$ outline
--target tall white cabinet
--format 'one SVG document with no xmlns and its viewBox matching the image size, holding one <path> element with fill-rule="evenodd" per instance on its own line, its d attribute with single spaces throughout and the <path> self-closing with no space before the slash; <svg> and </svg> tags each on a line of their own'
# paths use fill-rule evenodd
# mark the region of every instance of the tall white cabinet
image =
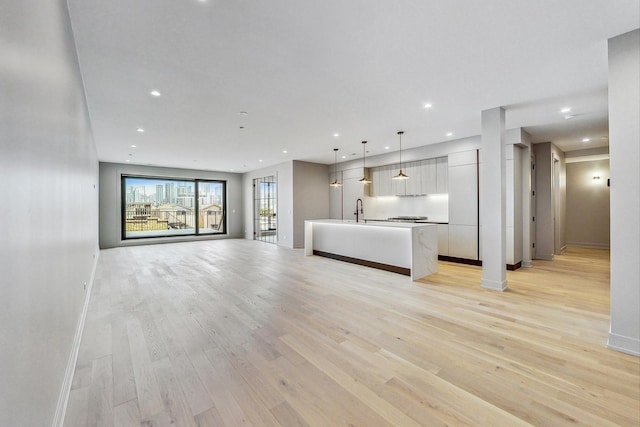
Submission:
<svg viewBox="0 0 640 427">
<path fill-rule="evenodd" d="M 475 260 L 479 258 L 478 247 L 478 173 L 477 150 L 449 154 L 448 159 L 448 194 L 449 218 L 448 237 L 449 243 L 448 248 L 449 256 L 459 258 L 471 259 Z"/>
</svg>

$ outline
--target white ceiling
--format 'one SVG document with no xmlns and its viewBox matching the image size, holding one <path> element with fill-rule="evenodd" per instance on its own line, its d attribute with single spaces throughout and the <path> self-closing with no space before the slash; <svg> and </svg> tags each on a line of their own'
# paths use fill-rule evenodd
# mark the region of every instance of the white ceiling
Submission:
<svg viewBox="0 0 640 427">
<path fill-rule="evenodd" d="M 381 154 L 387 145 L 397 148 L 396 130 L 404 130 L 403 149 L 480 134 L 480 111 L 500 106 L 506 108 L 507 128 L 524 127 L 536 142 L 552 141 L 566 151 L 607 145 L 607 39 L 640 27 L 639 0 L 289 0 L 120 0 L 100 1 L 68 0 L 99 160 L 103 161 L 240 172 L 253 170 L 292 159 L 332 164 L 334 146 L 343 154 L 361 153 L 361 140 L 368 140 L 369 155 Z M 573 118 L 566 121 L 560 109 L 571 106 Z M 163 93 L 159 98 L 149 95 L 152 88 Z"/>
</svg>

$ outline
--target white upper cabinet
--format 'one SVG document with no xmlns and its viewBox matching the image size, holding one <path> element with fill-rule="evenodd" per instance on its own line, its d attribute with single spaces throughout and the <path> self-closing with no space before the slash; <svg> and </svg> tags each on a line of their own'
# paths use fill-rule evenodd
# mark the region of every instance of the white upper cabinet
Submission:
<svg viewBox="0 0 640 427">
<path fill-rule="evenodd" d="M 436 159 L 436 193 L 448 193 L 448 157 L 441 157 Z"/>
<path fill-rule="evenodd" d="M 429 194 L 436 193 L 437 187 L 436 181 L 437 177 L 436 168 L 436 159 L 421 160 L 421 167 L 422 171 L 421 178 L 421 194 Z"/>
<path fill-rule="evenodd" d="M 402 167 L 403 171 L 409 178 L 405 180 L 397 180 L 391 179 L 399 173 L 399 164 L 382 166 L 371 169 L 372 182 L 371 196 L 408 196 L 423 195 L 437 193 L 446 193 L 448 188 L 448 178 L 447 157 L 436 158 L 430 159 L 403 163 Z"/>
<path fill-rule="evenodd" d="M 417 195 L 424 194 L 422 191 L 421 180 L 422 170 L 420 161 L 415 161 L 404 164 L 403 171 L 410 179 L 404 180 L 405 186 L 406 195 Z"/>
<path fill-rule="evenodd" d="M 391 166 L 380 166 L 382 167 L 372 168 L 373 181 L 372 194 L 374 196 L 386 196 L 395 195 L 392 185 L 391 173 L 392 171 Z"/>
</svg>

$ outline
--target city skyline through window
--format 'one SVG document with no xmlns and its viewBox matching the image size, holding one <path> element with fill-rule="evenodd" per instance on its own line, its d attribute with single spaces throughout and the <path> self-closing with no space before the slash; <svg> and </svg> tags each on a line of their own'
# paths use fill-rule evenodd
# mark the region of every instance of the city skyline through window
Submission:
<svg viewBox="0 0 640 427">
<path fill-rule="evenodd" d="M 225 218 L 225 207 L 226 183 L 222 181 L 196 180 L 186 180 L 129 176 L 122 176 L 122 209 L 123 239 L 185 235 L 218 234 L 226 233 Z"/>
</svg>

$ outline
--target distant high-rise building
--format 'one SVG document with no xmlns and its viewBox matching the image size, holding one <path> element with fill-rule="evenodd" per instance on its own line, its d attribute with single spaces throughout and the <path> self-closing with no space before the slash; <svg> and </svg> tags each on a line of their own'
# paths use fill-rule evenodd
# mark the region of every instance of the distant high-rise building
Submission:
<svg viewBox="0 0 640 427">
<path fill-rule="evenodd" d="M 155 199 L 156 203 L 160 204 L 165 203 L 164 190 L 164 185 L 159 184 L 161 185 L 156 185 Z"/>
<path fill-rule="evenodd" d="M 165 203 L 173 203 L 173 204 L 177 203 L 177 194 L 176 183 L 172 182 L 169 182 L 165 184 L 165 192 L 164 196 L 165 200 Z"/>
</svg>

